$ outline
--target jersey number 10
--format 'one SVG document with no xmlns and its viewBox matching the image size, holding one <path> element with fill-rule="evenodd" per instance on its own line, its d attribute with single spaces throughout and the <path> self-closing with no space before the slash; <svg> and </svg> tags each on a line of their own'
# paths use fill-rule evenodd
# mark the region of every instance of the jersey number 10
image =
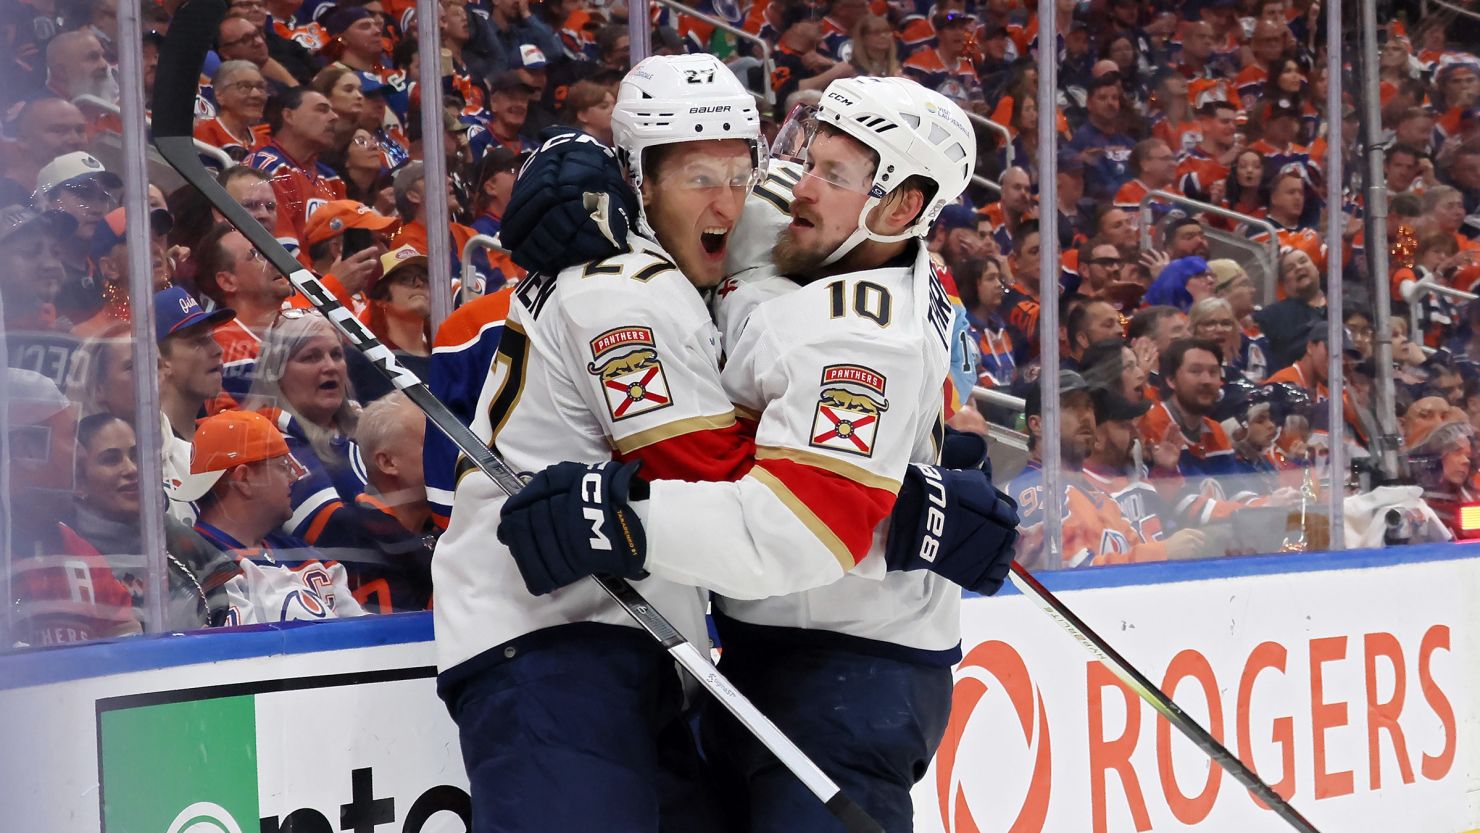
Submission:
<svg viewBox="0 0 1480 833">
<path fill-rule="evenodd" d="M 866 281 L 860 281 L 853 285 L 852 298 L 852 310 L 856 315 L 873 321 L 881 327 L 886 327 L 890 324 L 892 300 L 888 290 L 877 284 Z M 830 311 L 830 318 L 840 318 L 846 314 L 847 281 L 839 280 L 828 284 Z"/>
</svg>

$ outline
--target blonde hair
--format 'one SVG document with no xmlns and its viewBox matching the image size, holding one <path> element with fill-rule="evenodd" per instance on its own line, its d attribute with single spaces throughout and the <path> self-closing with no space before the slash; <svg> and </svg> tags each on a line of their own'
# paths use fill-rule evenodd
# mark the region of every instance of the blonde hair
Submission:
<svg viewBox="0 0 1480 833">
<path fill-rule="evenodd" d="M 105 412 L 112 412 L 102 402 L 101 393 L 108 370 L 108 353 L 110 348 L 117 344 L 128 346 L 132 343 L 132 329 L 129 321 L 116 321 L 108 325 L 94 336 L 85 341 L 71 357 L 63 384 L 67 397 L 80 406 L 79 419 Z M 127 421 L 132 422 L 134 414 L 118 415 Z"/>
<path fill-rule="evenodd" d="M 1231 304 L 1225 299 L 1220 297 L 1207 297 L 1193 304 L 1189 311 L 1189 325 L 1194 331 L 1198 325 L 1218 312 L 1223 311 L 1236 320 Z"/>
<path fill-rule="evenodd" d="M 861 74 L 882 77 L 896 77 L 902 75 L 902 69 L 892 32 L 892 28 L 886 19 L 877 15 L 869 14 L 860 19 L 849 34 L 852 46 L 852 52 L 849 61 Z M 872 59 L 865 54 L 863 47 L 865 28 L 875 21 L 883 25 L 884 30 L 891 33 L 886 54 L 882 59 Z"/>
<path fill-rule="evenodd" d="M 304 311 L 305 314 L 279 319 L 268 331 L 263 340 L 261 351 L 255 365 L 253 383 L 243 405 L 243 410 L 258 410 L 264 408 L 278 408 L 295 418 L 314 452 L 324 461 L 332 459 L 331 442 L 337 434 L 353 439 L 357 428 L 360 410 L 353 398 L 353 390 L 346 376 L 344 400 L 331 418 L 331 426 L 321 426 L 306 419 L 281 391 L 281 380 L 289 361 L 303 349 L 313 337 L 328 334 L 339 344 L 339 335 L 330 322 L 316 311 Z"/>
</svg>

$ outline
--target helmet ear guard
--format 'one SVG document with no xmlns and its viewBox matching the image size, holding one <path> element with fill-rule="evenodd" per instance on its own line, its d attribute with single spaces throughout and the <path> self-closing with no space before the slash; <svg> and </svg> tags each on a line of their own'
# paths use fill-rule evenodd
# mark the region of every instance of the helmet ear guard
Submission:
<svg viewBox="0 0 1480 833">
<path fill-rule="evenodd" d="M 835 263 L 866 239 L 887 244 L 926 235 L 944 207 L 957 199 L 969 183 L 976 157 L 975 134 L 959 104 L 906 78 L 843 78 L 829 85 L 817 107 L 816 118 L 870 148 L 879 157 L 867 201 L 860 212 L 858 228 L 825 262 Z M 881 235 L 868 228 L 867 220 L 874 207 L 915 175 L 935 183 L 936 190 L 912 225 L 899 234 Z"/>
</svg>

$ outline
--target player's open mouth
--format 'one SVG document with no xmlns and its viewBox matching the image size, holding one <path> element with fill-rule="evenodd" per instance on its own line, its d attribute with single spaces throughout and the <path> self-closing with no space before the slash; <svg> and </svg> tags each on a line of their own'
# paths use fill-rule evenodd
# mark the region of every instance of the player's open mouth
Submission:
<svg viewBox="0 0 1480 833">
<path fill-rule="evenodd" d="M 796 228 L 812 228 L 816 225 L 810 220 L 801 216 L 794 216 L 792 220 L 791 225 Z"/>
<path fill-rule="evenodd" d="M 729 230 L 725 227 L 713 226 L 702 230 L 700 240 L 701 246 L 707 254 L 714 258 L 722 257 L 726 248 Z"/>
</svg>

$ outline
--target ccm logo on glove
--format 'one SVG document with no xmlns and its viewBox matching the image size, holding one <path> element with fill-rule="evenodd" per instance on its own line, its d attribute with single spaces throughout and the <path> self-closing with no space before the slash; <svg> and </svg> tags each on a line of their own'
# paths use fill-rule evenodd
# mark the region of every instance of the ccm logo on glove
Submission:
<svg viewBox="0 0 1480 833">
<path fill-rule="evenodd" d="M 591 525 L 591 537 L 589 543 L 593 549 L 611 550 L 611 542 L 600 529 L 606 519 L 600 503 L 600 495 L 603 483 L 602 476 L 593 465 L 593 470 L 582 478 L 581 495 L 584 504 L 583 515 Z"/>
</svg>

